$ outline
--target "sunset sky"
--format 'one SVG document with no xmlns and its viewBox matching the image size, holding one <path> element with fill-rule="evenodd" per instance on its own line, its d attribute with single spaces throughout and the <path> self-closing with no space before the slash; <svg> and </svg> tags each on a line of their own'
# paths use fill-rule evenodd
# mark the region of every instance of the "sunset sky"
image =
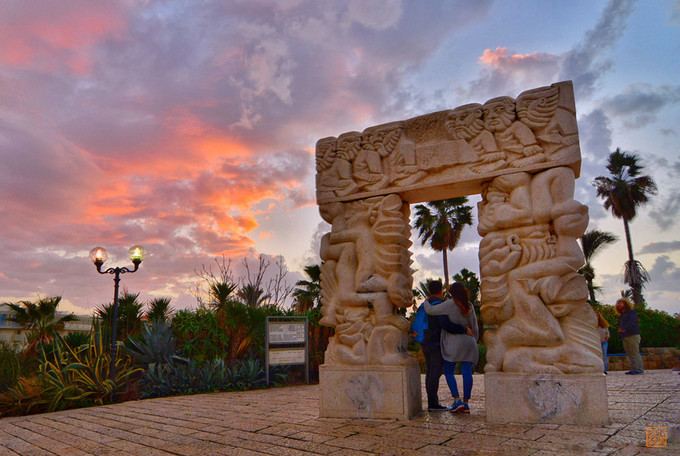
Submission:
<svg viewBox="0 0 680 456">
<path fill-rule="evenodd" d="M 112 276 L 99 276 L 87 256 L 91 248 L 103 245 L 110 253 L 109 265 L 126 265 L 127 248 L 141 243 L 150 254 L 137 273 L 124 276 L 121 284 L 144 300 L 167 295 L 176 309 L 197 305 L 189 289 L 198 281 L 195 271 L 223 256 L 234 259 L 234 276 L 242 275 L 241 258 L 282 257 L 291 283 L 302 278 L 302 267 L 318 262 L 319 237 L 330 228 L 319 217 L 314 194 L 314 145 L 319 138 L 504 95 L 515 96 L 525 90 L 565 80 L 574 82 L 583 162 L 576 198 L 590 207 L 590 227 L 618 234 L 620 241 L 603 252 L 594 263 L 605 302 L 612 303 L 622 288 L 622 267 L 627 258 L 622 223 L 605 212 L 590 182 L 606 172 L 605 159 L 617 147 L 638 154 L 660 192 L 631 224 L 635 253 L 653 278 L 644 293 L 651 307 L 680 313 L 680 1 L 420 1 L 376 0 L 201 1 L 145 0 L 94 1 L 0 0 L 0 302 L 62 295 L 62 309 L 84 314 L 113 298 Z M 459 247 L 449 255 L 451 270 L 478 269 L 476 228 L 468 228 Z M 423 248 L 414 236 L 415 281 L 441 275 L 441 255 Z"/>
</svg>

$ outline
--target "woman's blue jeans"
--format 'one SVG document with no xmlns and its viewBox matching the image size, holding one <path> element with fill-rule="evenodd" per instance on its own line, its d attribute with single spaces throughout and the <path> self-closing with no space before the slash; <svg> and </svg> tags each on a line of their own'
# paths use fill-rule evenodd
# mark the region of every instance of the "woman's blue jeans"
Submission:
<svg viewBox="0 0 680 456">
<path fill-rule="evenodd" d="M 461 370 L 463 378 L 463 399 L 470 399 L 473 383 L 472 366 L 472 362 L 461 362 Z M 454 374 L 457 362 L 452 362 L 444 360 L 444 375 L 453 397 L 460 396 Z"/>
<path fill-rule="evenodd" d="M 604 372 L 607 373 L 607 369 L 608 365 L 607 361 L 608 341 L 603 341 L 601 342 L 603 355 L 604 368 Z"/>
</svg>

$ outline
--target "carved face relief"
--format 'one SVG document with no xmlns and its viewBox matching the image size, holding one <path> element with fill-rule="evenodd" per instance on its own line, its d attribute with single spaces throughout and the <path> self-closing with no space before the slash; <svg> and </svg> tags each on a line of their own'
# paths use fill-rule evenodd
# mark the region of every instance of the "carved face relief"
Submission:
<svg viewBox="0 0 680 456">
<path fill-rule="evenodd" d="M 345 160 L 350 161 L 354 160 L 357 153 L 360 149 L 361 135 L 357 132 L 349 132 L 351 133 L 346 133 L 339 136 L 337 142 L 337 153 L 338 157 Z"/>
<path fill-rule="evenodd" d="M 484 120 L 484 124 L 487 129 L 493 132 L 501 132 L 505 130 L 511 125 L 515 118 L 515 104 L 513 99 L 509 97 L 500 97 L 491 100 L 484 104 L 483 108 Z"/>
<path fill-rule="evenodd" d="M 445 127 L 447 132 L 452 139 L 458 139 L 469 140 L 480 134 L 484 128 L 484 122 L 482 119 L 482 106 L 477 104 L 460 107 L 452 111 L 447 115 L 447 119 L 445 123 Z"/>
<path fill-rule="evenodd" d="M 401 136 L 403 130 L 401 126 L 393 123 L 377 127 L 366 129 L 363 134 L 365 137 L 365 141 L 371 149 L 377 151 L 382 158 L 389 156 L 393 151 L 397 144 Z"/>
<path fill-rule="evenodd" d="M 316 155 L 317 171 L 320 172 L 327 170 L 331 167 L 336 154 L 336 145 L 337 139 L 333 137 L 330 137 L 319 140 L 316 147 Z"/>
</svg>

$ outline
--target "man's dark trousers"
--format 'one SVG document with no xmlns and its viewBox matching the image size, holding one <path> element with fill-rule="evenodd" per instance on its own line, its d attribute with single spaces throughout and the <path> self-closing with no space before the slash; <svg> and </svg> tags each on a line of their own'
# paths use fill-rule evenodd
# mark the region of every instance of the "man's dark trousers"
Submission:
<svg viewBox="0 0 680 456">
<path fill-rule="evenodd" d="M 441 352 L 441 348 L 438 346 L 422 346 L 422 350 L 426 361 L 426 370 L 425 385 L 428 402 L 428 407 L 432 407 L 439 404 L 438 393 L 440 379 L 443 373 L 443 369 L 444 361 Z"/>
</svg>

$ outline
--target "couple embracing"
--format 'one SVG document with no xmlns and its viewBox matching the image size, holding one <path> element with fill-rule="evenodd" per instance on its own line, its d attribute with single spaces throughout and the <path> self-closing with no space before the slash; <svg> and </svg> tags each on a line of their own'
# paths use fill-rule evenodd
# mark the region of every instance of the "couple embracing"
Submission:
<svg viewBox="0 0 680 456">
<path fill-rule="evenodd" d="M 427 315 L 427 327 L 422 345 L 426 363 L 426 389 L 429 411 L 444 411 L 470 413 L 468 402 L 471 395 L 473 380 L 472 371 L 478 360 L 478 352 L 477 341 L 479 337 L 477 321 L 473 307 L 469 300 L 468 291 L 462 283 L 456 282 L 449 287 L 449 299 L 445 300 L 441 280 L 428 282 L 429 297 L 422 304 Z M 439 403 L 438 392 L 440 378 L 443 372 L 453 398 L 453 403 L 450 408 Z M 461 370 L 463 378 L 463 398 L 461 399 L 454 374 L 457 363 L 461 363 Z"/>
</svg>

